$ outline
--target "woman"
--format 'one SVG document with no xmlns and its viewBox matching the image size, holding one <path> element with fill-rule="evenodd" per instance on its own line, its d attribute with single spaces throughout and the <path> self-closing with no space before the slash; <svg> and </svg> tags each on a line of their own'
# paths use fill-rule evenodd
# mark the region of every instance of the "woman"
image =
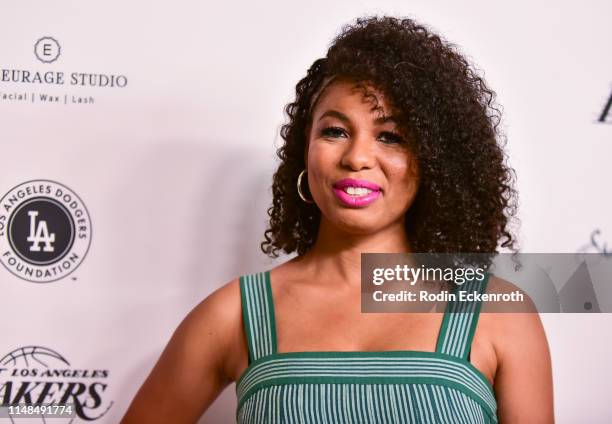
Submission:
<svg viewBox="0 0 612 424">
<path fill-rule="evenodd" d="M 177 328 L 153 370 L 137 394 L 122 422 L 195 422 L 227 385 L 237 381 L 238 422 L 423 422 L 449 422 L 553 423 L 552 379 L 549 349 L 538 314 L 473 314 L 462 328 L 447 313 L 361 314 L 360 263 L 362 252 L 496 252 L 499 246 L 515 250 L 516 241 L 507 228 L 516 211 L 512 172 L 505 164 L 498 128 L 500 113 L 492 105 L 494 94 L 452 45 L 410 19 L 367 16 L 344 28 L 322 59 L 316 60 L 296 88 L 296 99 L 285 108 L 290 120 L 280 131 L 285 143 L 277 153 L 282 162 L 274 176 L 270 225 L 261 250 L 274 257 L 280 249 L 298 256 L 271 270 L 242 276 L 227 283 L 196 306 Z M 478 289 L 493 293 L 508 290 L 508 283 L 491 276 Z M 455 344 L 448 337 L 453 330 L 464 337 Z"/>
</svg>

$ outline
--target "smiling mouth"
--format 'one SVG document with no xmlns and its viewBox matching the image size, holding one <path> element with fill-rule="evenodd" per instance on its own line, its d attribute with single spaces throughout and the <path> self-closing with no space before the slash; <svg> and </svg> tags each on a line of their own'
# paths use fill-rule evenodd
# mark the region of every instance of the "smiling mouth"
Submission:
<svg viewBox="0 0 612 424">
<path fill-rule="evenodd" d="M 354 208 L 363 208 L 376 201 L 380 196 L 382 192 L 381 187 L 377 184 L 369 180 L 363 179 L 347 178 L 343 178 L 333 183 L 333 191 L 336 197 L 341 204 L 347 207 Z"/>
<path fill-rule="evenodd" d="M 362 187 L 355 187 L 347 186 L 342 189 L 342 191 L 343 191 L 349 195 L 355 197 L 361 197 L 365 195 L 374 191 L 370 189 Z"/>
<path fill-rule="evenodd" d="M 381 190 L 373 190 L 362 187 L 353 187 L 349 186 L 342 188 L 334 187 L 333 191 L 336 197 L 342 205 L 351 208 L 364 208 L 377 200 L 381 194 Z"/>
</svg>

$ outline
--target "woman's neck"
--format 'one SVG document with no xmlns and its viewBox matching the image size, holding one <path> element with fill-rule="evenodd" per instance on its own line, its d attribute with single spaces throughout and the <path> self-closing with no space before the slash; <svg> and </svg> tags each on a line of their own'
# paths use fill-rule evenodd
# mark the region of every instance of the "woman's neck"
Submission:
<svg viewBox="0 0 612 424">
<path fill-rule="evenodd" d="M 357 288 L 361 285 L 361 253 L 406 253 L 411 251 L 403 221 L 386 227 L 374 233 L 365 234 L 347 233 L 322 218 L 316 241 L 310 250 L 294 260 L 301 262 L 303 266 L 315 281 L 326 281 Z"/>
</svg>

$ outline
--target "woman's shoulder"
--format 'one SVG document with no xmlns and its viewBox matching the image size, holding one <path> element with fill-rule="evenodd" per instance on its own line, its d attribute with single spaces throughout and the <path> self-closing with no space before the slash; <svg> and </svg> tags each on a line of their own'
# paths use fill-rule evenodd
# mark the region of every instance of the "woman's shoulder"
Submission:
<svg viewBox="0 0 612 424">
<path fill-rule="evenodd" d="M 224 328 L 235 323 L 236 316 L 240 317 L 240 298 L 239 277 L 236 277 L 223 283 L 204 298 L 192 309 L 188 316 L 196 323 L 201 323 L 209 321 L 213 322 Z"/>
<path fill-rule="evenodd" d="M 486 294 L 522 294 L 522 299 L 518 295 L 515 305 L 496 306 L 494 301 L 480 309 L 492 312 L 481 314 L 481 322 L 489 329 L 488 333 L 494 347 L 497 364 L 495 376 L 495 389 L 501 418 L 507 418 L 511 416 L 518 419 L 537 413 L 552 411 L 552 370 L 550 350 L 545 331 L 535 304 L 525 291 L 521 289 L 515 284 L 501 278 L 491 276 Z"/>
<path fill-rule="evenodd" d="M 225 377 L 231 380 L 234 373 L 235 363 L 241 360 L 241 352 L 246 349 L 242 327 L 242 315 L 240 291 L 240 276 L 237 276 L 223 283 L 204 298 L 187 314 L 181 325 L 190 328 L 194 343 L 201 346 L 214 346 L 218 356 L 218 366 Z"/>
<path fill-rule="evenodd" d="M 489 274 L 485 292 L 486 295 L 492 295 L 482 299 L 481 312 L 508 313 L 537 313 L 537 309 L 533 301 L 526 291 L 522 289 L 517 285 L 496 275 Z"/>
<path fill-rule="evenodd" d="M 240 328 L 240 304 L 237 279 L 233 279 L 215 290 L 193 307 L 177 326 L 152 370 L 133 400 L 122 422 L 159 422 L 160 418 L 173 416 L 177 422 L 194 422 L 204 409 L 208 407 L 225 387 L 231 382 L 231 367 L 236 344 L 240 342 L 239 332 Z M 176 410 L 176 403 L 171 400 L 180 401 L 181 406 L 180 411 Z M 183 394 L 190 393 L 188 400 Z"/>
<path fill-rule="evenodd" d="M 480 322 L 486 326 L 497 355 L 498 361 L 502 362 L 518 349 L 530 350 L 535 346 L 544 347 L 546 340 L 542 323 L 536 307 L 530 296 L 517 285 L 500 277 L 490 275 L 485 294 L 495 295 L 482 301 Z M 508 300 L 503 300 L 502 295 Z"/>
</svg>

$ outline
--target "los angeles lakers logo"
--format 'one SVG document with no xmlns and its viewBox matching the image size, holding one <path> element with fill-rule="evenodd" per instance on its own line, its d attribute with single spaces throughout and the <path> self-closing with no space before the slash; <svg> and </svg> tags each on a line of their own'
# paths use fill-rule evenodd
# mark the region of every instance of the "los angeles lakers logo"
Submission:
<svg viewBox="0 0 612 424">
<path fill-rule="evenodd" d="M 90 246 L 92 229 L 88 211 L 79 196 L 63 184 L 48 180 L 35 180 L 23 183 L 15 187 L 5 194 L 0 201 L 0 262 L 12 273 L 22 279 L 33 282 L 51 282 L 65 278 L 81 264 Z"/>
</svg>

